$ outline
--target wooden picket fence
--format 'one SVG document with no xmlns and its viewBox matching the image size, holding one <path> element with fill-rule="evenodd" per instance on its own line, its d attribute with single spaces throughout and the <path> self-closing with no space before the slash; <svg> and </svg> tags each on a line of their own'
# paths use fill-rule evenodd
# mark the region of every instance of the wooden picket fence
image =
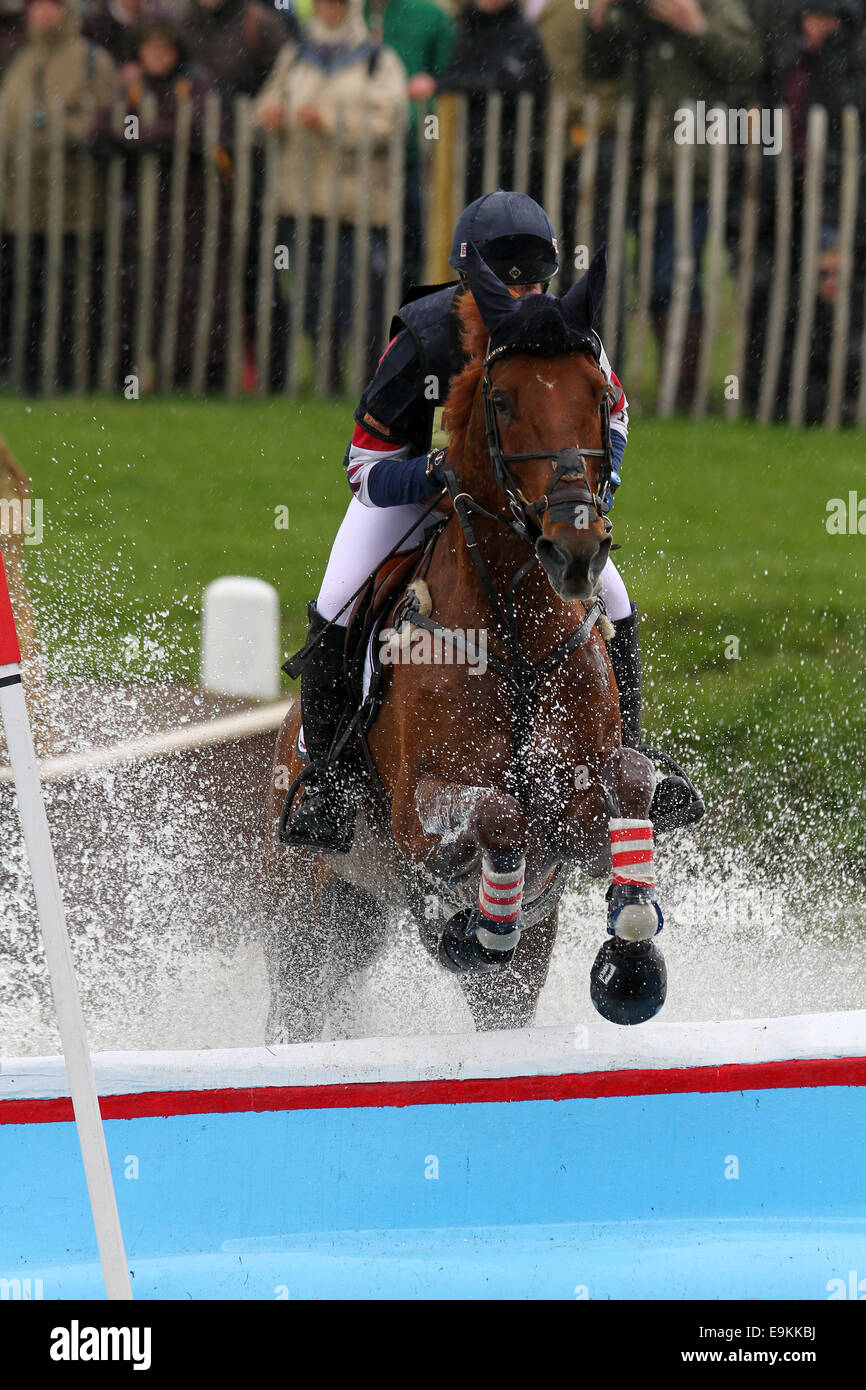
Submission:
<svg viewBox="0 0 866 1390">
<path fill-rule="evenodd" d="M 144 152 L 137 158 L 134 191 L 135 249 L 132 371 L 156 390 L 220 391 L 231 399 L 244 390 L 244 360 L 254 354 L 260 394 L 271 390 L 267 369 L 276 306 L 280 139 L 255 127 L 250 99 L 238 97 L 227 110 L 210 94 L 196 151 L 189 103 L 179 102 L 168 187 L 159 188 L 159 155 Z M 694 146 L 674 146 L 674 271 L 665 345 L 653 365 L 650 305 L 661 141 L 672 139 L 654 103 L 645 114 L 640 159 L 634 159 L 635 108 L 627 98 L 619 103 L 615 131 L 602 144 L 597 101 L 586 97 L 574 196 L 566 199 L 566 164 L 576 159 L 564 103 L 555 95 L 546 106 L 540 139 L 530 92 L 517 99 L 510 186 L 539 192 L 556 226 L 570 205 L 574 224 L 563 229 L 562 247 L 594 250 L 599 159 L 606 158 L 608 279 L 601 331 L 610 359 L 625 366 L 630 397 L 665 416 L 676 410 L 694 266 L 692 244 Z M 41 391 L 57 391 L 60 343 L 73 344 L 72 390 L 117 392 L 119 381 L 123 246 L 129 223 L 128 150 L 75 150 L 79 219 L 71 229 L 64 219 L 63 194 L 69 151 L 61 108 L 48 113 L 48 199 L 39 347 Z M 810 109 L 803 195 L 797 200 L 788 111 L 773 177 L 773 277 L 763 339 L 758 419 L 771 421 L 787 344 L 787 419 L 802 424 L 816 301 L 828 124 L 824 108 Z M 728 238 L 729 147 L 711 145 L 701 339 L 690 410 L 696 418 L 719 408 L 731 419 L 743 412 L 742 391 L 725 397 L 717 363 L 726 356 L 725 379 L 739 381 L 748 369 L 747 336 L 753 297 L 764 154 L 758 144 L 745 146 L 736 246 Z M 371 207 L 369 176 L 373 145 L 368 123 L 356 148 L 347 152 L 342 121 L 334 137 L 338 158 L 353 160 L 358 191 L 353 223 L 352 317 L 345 384 L 352 395 L 361 393 L 369 358 L 367 335 L 372 230 L 384 227 L 386 260 L 378 346 L 383 347 L 403 289 L 406 123 L 397 123 L 387 142 L 388 194 L 386 209 Z M 21 392 L 26 382 L 34 164 L 32 112 L 24 111 L 14 132 L 0 109 L 0 227 L 17 248 L 11 298 L 0 299 L 0 342 L 7 342 L 5 387 Z M 418 124 L 418 150 L 427 280 L 452 279 L 447 262 L 454 222 L 466 199 L 469 110 L 466 97 L 445 94 L 439 97 L 433 117 Z M 835 429 L 842 417 L 854 295 L 864 293 L 855 276 L 856 233 L 866 209 L 858 207 L 861 133 L 857 111 L 848 107 L 843 116 L 841 188 L 838 221 L 839 289 L 835 302 L 824 424 Z M 317 333 L 314 352 L 304 347 L 306 285 L 311 268 L 310 212 L 296 208 L 290 274 L 280 288 L 287 323 L 284 389 L 293 396 L 307 380 L 322 394 L 329 390 L 328 331 Z M 346 287 L 338 283 L 339 172 L 321 246 L 319 322 L 327 326 Z M 504 98 L 495 92 L 487 98 L 483 135 L 482 188 L 500 187 Z M 192 156 L 203 157 L 203 204 L 196 265 L 185 264 L 188 173 Z M 224 374 L 217 389 L 208 381 L 218 274 L 227 277 Z M 70 236 L 75 240 L 74 324 L 62 325 L 63 281 Z M 254 313 L 248 313 L 253 199 L 257 208 L 258 250 Z M 192 273 L 199 288 L 193 322 L 181 321 L 181 284 Z M 180 335 L 192 348 L 189 379 L 178 382 L 176 363 Z M 16 164 L 15 209 L 3 208 L 6 160 Z M 861 347 L 857 422 L 866 425 L 866 370 Z M 301 133 L 299 154 L 309 178 L 313 178 L 313 137 Z M 92 362 L 89 333 L 97 304 L 99 361 Z M 168 234 L 158 238 L 158 205 L 168 198 Z M 93 238 L 99 240 L 98 285 L 90 273 Z M 230 156 L 230 179 L 216 153 L 224 143 Z M 162 309 L 155 342 L 154 305 L 158 291 Z M 112 116 L 120 132 L 128 113 L 119 107 Z M 792 243 L 801 245 L 800 265 L 792 266 Z"/>
</svg>

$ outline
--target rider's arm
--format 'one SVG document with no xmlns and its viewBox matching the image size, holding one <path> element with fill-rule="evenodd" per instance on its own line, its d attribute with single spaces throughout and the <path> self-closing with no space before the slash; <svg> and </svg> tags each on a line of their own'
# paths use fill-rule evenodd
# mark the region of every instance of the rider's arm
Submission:
<svg viewBox="0 0 866 1390">
<path fill-rule="evenodd" d="M 419 402 L 424 401 L 424 383 L 421 365 L 411 336 L 405 330 L 394 338 L 380 361 L 375 377 L 364 392 L 355 414 L 355 428 L 346 453 L 347 478 L 353 494 L 366 506 L 387 507 L 427 501 L 443 485 L 436 475 L 428 476 L 428 455 L 417 453 Z"/>
<path fill-rule="evenodd" d="M 622 385 L 612 368 L 602 344 L 599 365 L 613 389 L 610 414 L 610 427 L 612 462 L 611 477 L 609 489 L 611 506 L 613 501 L 613 495 L 621 482 L 620 470 L 628 439 L 629 419 L 628 402 Z"/>
</svg>

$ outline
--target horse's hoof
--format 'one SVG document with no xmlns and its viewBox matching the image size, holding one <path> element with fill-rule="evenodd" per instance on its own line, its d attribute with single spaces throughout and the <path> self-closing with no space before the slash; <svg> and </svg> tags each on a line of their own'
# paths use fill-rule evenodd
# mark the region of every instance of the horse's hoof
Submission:
<svg viewBox="0 0 866 1390">
<path fill-rule="evenodd" d="M 477 933 L 480 915 L 476 908 L 467 908 L 458 913 L 448 921 L 438 944 L 437 957 L 440 964 L 453 972 L 492 973 L 508 967 L 514 956 L 517 940 L 507 949 L 491 950 L 479 939 Z M 513 927 L 504 936 L 519 939 L 520 929 Z M 484 928 L 488 940 L 497 935 Z"/>
<path fill-rule="evenodd" d="M 624 941 L 615 935 L 604 942 L 597 955 L 590 974 L 590 988 L 592 1003 L 600 1015 L 612 1023 L 628 1026 L 645 1022 L 657 1014 L 665 1001 L 667 982 L 665 962 L 661 952 L 652 939 Z"/>
</svg>

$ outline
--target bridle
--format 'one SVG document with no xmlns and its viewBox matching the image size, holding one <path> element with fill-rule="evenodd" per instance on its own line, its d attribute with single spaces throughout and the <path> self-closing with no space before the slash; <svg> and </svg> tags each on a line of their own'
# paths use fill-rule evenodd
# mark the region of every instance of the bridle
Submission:
<svg viewBox="0 0 866 1390">
<path fill-rule="evenodd" d="M 512 518 L 487 510 L 462 488 L 456 472 L 443 463 L 441 472 L 474 567 L 479 576 L 497 628 L 508 655 L 506 660 L 488 652 L 487 665 L 507 682 L 512 715 L 511 740 L 513 792 L 525 806 L 528 786 L 528 762 L 535 702 L 543 681 L 577 649 L 587 644 L 604 606 L 600 597 L 588 605 L 583 620 L 564 642 L 537 664 L 530 661 L 521 645 L 516 614 L 516 590 L 539 561 L 536 543 L 541 534 L 541 518 L 545 512 L 574 525 L 576 508 L 593 509 L 597 519 L 604 519 L 607 533 L 612 529 L 602 497 L 611 475 L 610 398 L 606 391 L 600 407 L 602 422 L 602 448 L 577 447 L 510 454 L 504 452 L 492 397 L 490 364 L 504 355 L 505 349 L 489 351 L 483 362 L 482 392 L 488 452 L 496 481 L 508 502 Z M 530 557 L 513 576 L 500 603 L 472 527 L 471 513 L 478 514 L 513 532 L 533 548 Z M 508 465 L 541 457 L 555 462 L 555 473 L 547 493 L 533 503 L 527 500 Z M 409 590 L 391 620 L 398 630 L 404 620 L 438 634 L 460 651 L 462 638 L 431 617 L 419 613 L 417 596 Z M 597 492 L 591 488 L 584 461 L 587 456 L 603 459 Z M 585 346 L 600 362 L 601 343 L 594 333 Z"/>
<path fill-rule="evenodd" d="M 541 517 L 548 511 L 552 520 L 575 524 L 578 514 L 588 518 L 590 508 L 598 519 L 606 518 L 607 509 L 602 501 L 613 471 L 610 426 L 610 389 L 606 390 L 600 404 L 602 448 L 591 448 L 580 445 L 562 449 L 506 454 L 503 448 L 493 393 L 490 366 L 510 349 L 500 348 L 487 353 L 483 365 L 482 394 L 487 447 L 495 480 L 506 498 L 518 533 L 534 544 L 541 529 Z M 535 459 L 548 459 L 555 464 L 554 475 L 547 492 L 534 502 L 529 502 L 508 465 Z M 592 490 L 584 460 L 588 457 L 602 458 L 597 491 Z M 594 333 L 586 346 L 599 363 L 602 346 Z"/>
</svg>

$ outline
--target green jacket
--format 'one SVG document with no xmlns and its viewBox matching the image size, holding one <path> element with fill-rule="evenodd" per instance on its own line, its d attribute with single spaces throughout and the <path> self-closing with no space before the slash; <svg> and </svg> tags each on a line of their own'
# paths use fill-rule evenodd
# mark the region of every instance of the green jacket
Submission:
<svg viewBox="0 0 866 1390">
<path fill-rule="evenodd" d="M 455 25 L 449 14 L 432 0 L 384 0 L 384 4 L 372 4 L 367 0 L 365 11 L 368 25 L 377 38 L 396 51 L 410 77 L 423 72 L 436 77 L 448 66 L 455 33 Z M 407 158 L 411 163 L 418 159 L 418 128 L 420 118 L 428 109 L 413 101 L 410 105 Z"/>
<path fill-rule="evenodd" d="M 609 8 L 604 29 L 587 32 L 586 75 L 605 78 L 620 74 L 622 95 L 633 95 L 640 110 L 655 96 L 661 99 L 662 122 L 659 149 L 659 203 L 673 201 L 676 112 L 690 102 L 705 101 L 706 107 L 739 105 L 744 91 L 757 85 L 760 63 L 759 37 L 742 0 L 698 0 L 708 24 L 701 36 L 690 36 L 650 18 L 630 6 L 615 4 Z M 707 199 L 710 146 L 698 143 L 695 148 L 694 197 L 696 201 Z"/>
</svg>

